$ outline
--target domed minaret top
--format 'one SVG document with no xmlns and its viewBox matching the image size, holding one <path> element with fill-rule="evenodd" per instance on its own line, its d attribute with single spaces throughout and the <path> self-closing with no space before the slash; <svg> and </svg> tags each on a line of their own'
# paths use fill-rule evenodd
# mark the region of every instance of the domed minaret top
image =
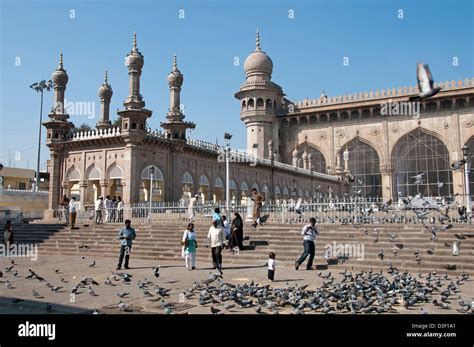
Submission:
<svg viewBox="0 0 474 347">
<path fill-rule="evenodd" d="M 250 54 L 246 59 L 244 63 L 244 69 L 246 74 L 247 80 L 261 80 L 270 81 L 273 68 L 273 63 L 270 57 L 261 50 L 260 43 L 260 38 L 259 31 L 257 28 L 256 41 L 256 47 L 255 51 Z"/>
<path fill-rule="evenodd" d="M 53 72 L 52 77 L 52 81 L 57 85 L 65 86 L 67 84 L 68 80 L 68 76 L 66 71 L 63 66 L 63 55 L 61 50 L 60 55 L 60 57 L 59 64 L 56 70 Z"/>
<path fill-rule="evenodd" d="M 171 72 L 170 72 L 168 76 L 168 80 L 170 87 L 174 87 L 181 88 L 181 87 L 183 83 L 183 76 L 177 66 L 177 58 L 175 53 L 173 60 L 173 68 Z"/>
<path fill-rule="evenodd" d="M 143 67 L 144 63 L 144 58 L 140 51 L 138 50 L 137 45 L 136 32 L 134 32 L 133 46 L 131 52 L 128 54 L 126 58 L 126 62 L 127 66 L 132 67 L 138 70 L 139 70 Z"/>
<path fill-rule="evenodd" d="M 98 93 L 100 98 L 103 99 L 109 99 L 112 97 L 113 91 L 111 87 L 108 83 L 108 72 L 106 69 L 105 73 L 104 80 L 103 84 L 99 87 Z"/>
</svg>

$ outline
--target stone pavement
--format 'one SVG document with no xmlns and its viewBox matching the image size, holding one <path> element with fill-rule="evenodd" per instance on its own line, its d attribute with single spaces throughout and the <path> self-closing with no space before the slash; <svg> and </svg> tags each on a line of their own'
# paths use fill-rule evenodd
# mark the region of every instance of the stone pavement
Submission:
<svg viewBox="0 0 474 347">
<path fill-rule="evenodd" d="M 50 313 L 91 313 L 95 308 L 101 313 L 123 313 L 117 308 L 120 300 L 129 305 L 135 313 L 164 313 L 160 298 L 154 291 L 151 285 L 149 290 L 154 296 L 147 299 L 137 286 L 139 280 L 143 282 L 146 278 L 161 287 L 172 289 L 165 301 L 174 303 L 174 313 L 209 314 L 211 305 L 200 306 L 198 302 L 198 294 L 188 300 L 181 293 L 192 286 L 195 281 L 205 280 L 213 270 L 210 266 L 210 262 L 198 262 L 196 271 L 185 270 L 184 262 L 168 261 L 161 262 L 131 258 L 131 269 L 126 271 L 133 276 L 130 284 L 125 284 L 120 281 L 114 282 L 116 286 L 107 285 L 102 282 L 115 271 L 116 259 L 91 257 L 42 255 L 35 261 L 24 258 L 0 258 L 0 268 L 3 273 L 0 283 L 0 314 L 26 313 L 47 313 L 46 304 L 50 303 L 52 307 Z M 266 264 L 244 265 L 240 266 L 233 264 L 226 268 L 225 263 L 231 256 L 225 251 L 223 255 L 224 269 L 224 281 L 235 284 L 251 283 L 269 284 L 273 287 L 286 287 L 290 285 L 309 285 L 307 289 L 314 289 L 322 285 L 323 279 L 317 276 L 318 271 L 296 270 L 290 267 L 278 266 L 278 259 L 275 282 L 271 283 L 267 278 Z M 464 285 L 460 286 L 461 292 L 452 295 L 451 299 L 452 309 L 442 310 L 430 303 L 422 306 L 429 313 L 456 313 L 458 295 L 462 296 L 464 300 L 470 302 L 474 297 L 474 283 L 471 277 Z M 97 296 L 91 296 L 86 289 L 80 289 L 78 294 L 74 297 L 75 302 L 70 302 L 71 298 L 70 293 L 71 289 L 84 276 L 93 277 L 100 284 L 92 286 Z M 226 312 L 220 304 L 215 304 L 222 312 L 237 314 L 255 314 L 252 308 L 236 308 Z M 407 311 L 401 305 L 397 307 L 398 313 L 407 313 L 420 314 L 421 305 Z M 46 280 L 42 282 L 36 279 L 25 279 L 30 268 Z M 330 269 L 322 273 L 332 271 L 337 280 L 341 280 L 340 269 Z M 160 278 L 154 278 L 153 267 L 161 265 Z M 63 288 L 55 292 L 45 286 L 47 282 Z M 10 266 L 12 259 L 17 263 L 9 273 L 4 269 Z M 131 293 L 126 297 L 121 299 L 115 294 L 119 292 Z M 450 275 L 448 280 L 443 281 L 443 286 L 457 277 Z M 35 298 L 32 293 L 33 289 L 44 298 Z M 25 300 L 17 303 L 12 302 L 13 297 Z M 281 313 L 291 313 L 291 308 L 281 310 Z M 7 288 L 6 280 L 12 284 L 12 289 Z M 68 283 L 60 282 L 62 276 Z M 89 267 L 95 261 L 96 266 Z M 54 269 L 59 269 L 59 273 L 55 273 Z M 264 308 L 263 313 L 269 312 Z M 443 271 L 437 274 L 444 275 Z M 13 275 L 17 270 L 17 276 Z"/>
</svg>

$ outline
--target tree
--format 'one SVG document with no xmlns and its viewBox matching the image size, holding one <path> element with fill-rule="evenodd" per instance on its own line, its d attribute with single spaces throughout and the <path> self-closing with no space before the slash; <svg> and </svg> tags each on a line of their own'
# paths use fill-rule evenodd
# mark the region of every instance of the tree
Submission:
<svg viewBox="0 0 474 347">
<path fill-rule="evenodd" d="M 112 122 L 112 125 L 115 129 L 116 127 L 121 128 L 122 124 L 122 118 L 123 117 L 119 116 Z"/>
<path fill-rule="evenodd" d="M 77 132 L 89 131 L 93 129 L 88 125 L 89 124 L 83 123 L 78 127 L 76 127 L 73 129 Z"/>
</svg>

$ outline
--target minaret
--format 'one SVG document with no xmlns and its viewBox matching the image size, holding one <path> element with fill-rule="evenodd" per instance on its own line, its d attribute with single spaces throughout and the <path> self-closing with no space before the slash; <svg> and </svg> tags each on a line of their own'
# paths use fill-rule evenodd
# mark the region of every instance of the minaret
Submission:
<svg viewBox="0 0 474 347">
<path fill-rule="evenodd" d="M 108 73 L 106 69 L 105 73 L 104 82 L 100 87 L 98 91 L 99 96 L 101 104 L 100 111 L 100 119 L 97 123 L 96 128 L 99 129 L 105 129 L 111 127 L 111 122 L 109 119 L 110 101 L 113 94 L 112 88 L 108 83 Z"/>
<path fill-rule="evenodd" d="M 138 51 L 137 44 L 136 33 L 134 33 L 133 46 L 132 51 L 126 56 L 125 62 L 128 68 L 129 80 L 129 95 L 124 102 L 124 106 L 128 109 L 142 109 L 145 105 L 145 104 L 140 93 L 140 79 L 144 62 L 144 58 L 142 54 Z"/>
<path fill-rule="evenodd" d="M 245 59 L 244 66 L 246 81 L 241 86 L 240 90 L 234 95 L 240 102 L 240 116 L 247 129 L 247 152 L 253 154 L 254 148 L 257 148 L 257 156 L 261 158 L 271 158 L 268 146 L 270 140 L 272 140 L 274 158 L 278 161 L 280 152 L 279 127 L 277 116 L 284 95 L 281 87 L 275 83 L 271 81 L 271 77 L 273 69 L 273 63 L 270 57 L 262 51 L 261 44 L 260 34 L 257 28 L 255 50 Z"/>
<path fill-rule="evenodd" d="M 57 115 L 64 115 L 65 113 L 64 103 L 66 86 L 68 81 L 68 76 L 66 71 L 63 66 L 63 55 L 61 50 L 59 64 L 57 68 L 52 75 L 52 80 L 54 84 L 54 97 L 53 104 L 54 104 L 52 112 Z"/>
<path fill-rule="evenodd" d="M 144 62 L 144 58 L 137 48 L 137 44 L 136 33 L 134 33 L 133 46 L 131 51 L 126 57 L 125 62 L 128 68 L 129 80 L 129 95 L 123 103 L 125 108 L 124 110 L 118 111 L 118 115 L 122 117 L 121 133 L 124 138 L 126 143 L 131 143 L 138 144 L 143 140 L 146 135 L 146 119 L 152 116 L 152 111 L 145 109 L 145 103 L 140 92 L 140 78 Z"/>
<path fill-rule="evenodd" d="M 49 169 L 50 179 L 48 199 L 48 209 L 44 211 L 44 219 L 52 219 L 60 201 L 61 187 L 61 163 L 63 159 L 63 154 L 60 146 L 56 144 L 68 141 L 68 135 L 75 124 L 68 121 L 69 116 L 65 111 L 64 103 L 66 86 L 68 81 L 68 76 L 66 71 L 63 66 L 63 56 L 61 51 L 60 56 L 59 65 L 53 73 L 51 78 L 53 83 L 54 91 L 53 102 L 53 106 L 47 120 L 43 124 L 47 130 L 46 133 L 46 144 L 50 150 L 50 167 Z"/>
<path fill-rule="evenodd" d="M 184 122 L 185 117 L 180 108 L 180 93 L 184 78 L 177 65 L 177 58 L 174 54 L 172 71 L 168 74 L 168 80 L 170 91 L 170 106 L 166 118 L 168 120 L 160 125 L 165 129 L 166 137 L 173 140 L 177 140 L 186 141 L 186 129 L 195 127 L 194 123 L 188 122 Z"/>
</svg>

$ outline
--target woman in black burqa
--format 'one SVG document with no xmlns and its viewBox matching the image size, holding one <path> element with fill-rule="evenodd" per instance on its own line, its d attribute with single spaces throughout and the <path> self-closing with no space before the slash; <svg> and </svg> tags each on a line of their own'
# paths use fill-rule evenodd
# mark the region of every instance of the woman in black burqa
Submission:
<svg viewBox="0 0 474 347">
<path fill-rule="evenodd" d="M 229 245 L 231 249 L 235 247 L 239 247 L 239 251 L 244 249 L 243 242 L 243 221 L 239 213 L 235 212 L 234 214 L 234 218 L 232 219 L 231 230 L 231 234 L 230 241 Z"/>
</svg>

